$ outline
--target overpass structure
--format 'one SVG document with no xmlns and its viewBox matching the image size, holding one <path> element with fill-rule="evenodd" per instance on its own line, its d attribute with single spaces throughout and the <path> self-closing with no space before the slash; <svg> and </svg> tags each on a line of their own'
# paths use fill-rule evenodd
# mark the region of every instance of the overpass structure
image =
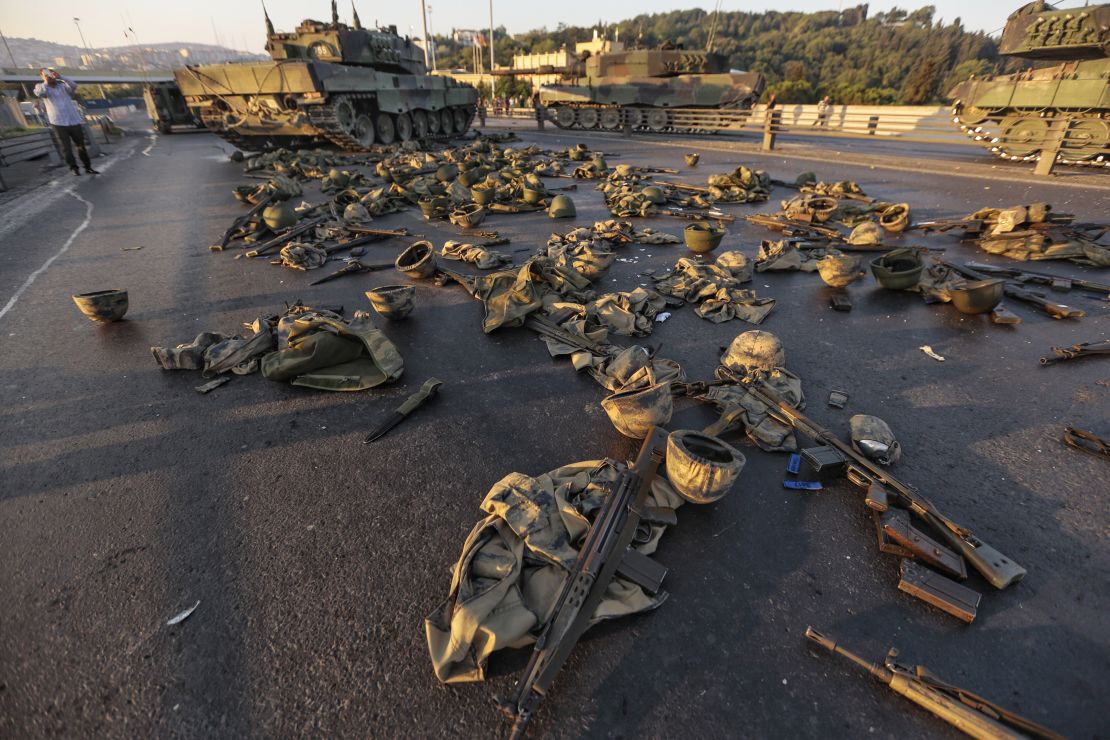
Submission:
<svg viewBox="0 0 1110 740">
<path fill-rule="evenodd" d="M 80 84 L 142 84 L 150 82 L 162 82 L 174 80 L 172 71 L 163 69 L 142 71 L 132 70 L 78 70 L 63 68 L 57 68 L 60 74 Z M 0 67 L 0 82 L 15 83 L 36 83 L 41 81 L 37 68 Z"/>
</svg>

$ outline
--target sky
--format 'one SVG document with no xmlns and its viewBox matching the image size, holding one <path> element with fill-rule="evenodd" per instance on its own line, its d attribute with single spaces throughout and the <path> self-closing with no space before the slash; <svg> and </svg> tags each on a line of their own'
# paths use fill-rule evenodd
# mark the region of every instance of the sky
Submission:
<svg viewBox="0 0 1110 740">
<path fill-rule="evenodd" d="M 141 43 L 181 42 L 216 43 L 243 50 L 262 53 L 265 40 L 260 3 L 243 0 L 0 0 L 0 31 L 8 37 L 28 37 L 81 46 L 81 40 L 72 18 L 79 17 L 81 30 L 90 47 L 116 46 L 130 43 L 123 33 L 130 25 Z M 689 2 L 678 0 L 555 0 L 493 0 L 494 26 L 505 26 L 511 34 L 542 27 L 554 28 L 561 22 L 571 25 L 589 25 L 629 18 L 638 14 L 700 7 L 710 11 L 716 0 Z M 945 0 L 896 2 L 869 0 L 871 14 L 895 7 L 911 10 L 931 3 L 937 8 L 937 17 L 949 21 L 959 16 L 967 30 L 1000 31 L 1006 17 L 1025 0 Z M 431 32 L 445 34 L 453 28 L 472 28 L 489 25 L 489 0 L 427 0 Z M 374 0 L 355 0 L 363 24 L 396 24 L 400 33 L 421 36 L 420 0 L 399 0 L 390 4 Z M 330 17 L 330 0 L 267 0 L 267 8 L 277 30 L 291 30 L 307 15 L 324 21 Z M 790 10 L 808 11 L 835 10 L 860 4 L 861 0 L 723 0 L 722 9 L 735 11 Z M 350 21 L 350 0 L 340 0 L 340 20 Z M 1061 7 L 1083 4 L 1080 0 L 1062 0 Z"/>
</svg>

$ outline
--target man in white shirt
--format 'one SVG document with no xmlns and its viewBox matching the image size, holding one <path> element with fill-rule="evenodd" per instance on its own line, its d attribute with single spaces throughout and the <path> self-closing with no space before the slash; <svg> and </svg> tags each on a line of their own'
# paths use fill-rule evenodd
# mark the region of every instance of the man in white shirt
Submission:
<svg viewBox="0 0 1110 740">
<path fill-rule="evenodd" d="M 34 94 L 44 100 L 48 120 L 52 127 L 65 160 L 75 175 L 81 175 L 71 150 L 74 145 L 87 174 L 100 174 L 93 169 L 86 147 L 83 126 L 83 118 L 72 96 L 77 87 L 76 83 L 62 77 L 53 69 L 41 69 L 40 74 L 43 81 L 34 87 Z"/>
</svg>

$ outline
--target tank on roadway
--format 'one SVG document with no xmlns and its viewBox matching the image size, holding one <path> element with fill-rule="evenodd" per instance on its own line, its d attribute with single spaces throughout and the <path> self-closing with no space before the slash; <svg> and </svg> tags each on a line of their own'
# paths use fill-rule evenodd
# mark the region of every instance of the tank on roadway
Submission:
<svg viewBox="0 0 1110 740">
<path fill-rule="evenodd" d="M 364 30 L 356 12 L 350 26 L 340 23 L 334 0 L 330 24 L 306 19 L 291 33 L 276 33 L 266 15 L 268 62 L 186 66 L 173 72 L 189 106 L 209 129 L 244 149 L 261 149 L 270 146 L 315 145 L 326 139 L 348 150 L 364 151 L 373 145 L 461 134 L 469 128 L 476 107 L 477 91 L 473 87 L 446 77 L 428 75 L 422 51 L 411 39 L 399 36 L 395 26 Z"/>
<path fill-rule="evenodd" d="M 716 53 L 667 47 L 599 53 L 588 56 L 565 69 L 561 83 L 540 86 L 539 100 L 557 126 L 564 128 L 585 128 L 620 129 L 627 123 L 631 128 L 660 132 L 723 130 L 743 125 L 763 90 L 764 82 L 760 73 L 729 71 L 725 56 Z"/>
<path fill-rule="evenodd" d="M 972 137 L 983 142 L 991 151 L 1007 159 L 1030 160 L 1039 158 L 1049 133 L 1049 118 L 1067 115 L 1072 121 L 1058 158 L 1063 162 L 1110 166 L 1110 4 L 1056 10 L 1041 0 L 1035 0 L 1009 15 L 998 50 L 1003 55 L 1038 61 L 1059 61 L 1056 65 L 1036 67 L 1013 74 L 978 77 L 957 84 L 949 93 L 955 122 Z"/>
<path fill-rule="evenodd" d="M 188 106 L 178 86 L 174 81 L 147 83 L 143 89 L 144 103 L 154 129 L 164 134 L 172 133 L 172 126 L 204 127 Z"/>
</svg>

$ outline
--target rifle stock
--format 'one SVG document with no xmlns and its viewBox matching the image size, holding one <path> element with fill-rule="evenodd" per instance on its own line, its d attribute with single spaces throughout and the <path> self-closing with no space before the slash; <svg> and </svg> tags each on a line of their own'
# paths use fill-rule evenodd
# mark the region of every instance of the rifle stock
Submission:
<svg viewBox="0 0 1110 740">
<path fill-rule="evenodd" d="M 849 660 L 870 673 L 879 681 L 913 702 L 972 737 L 982 740 L 1019 740 L 1030 737 L 1046 740 L 1063 740 L 1062 736 L 973 693 L 939 679 L 922 666 L 905 667 L 895 662 L 897 651 L 891 650 L 884 665 L 870 662 L 838 644 L 834 639 L 807 626 L 805 637 L 828 650 Z"/>
<path fill-rule="evenodd" d="M 784 401 L 772 390 L 758 382 L 745 387 L 757 399 L 789 420 L 791 426 L 821 443 L 831 445 L 844 455 L 848 463 L 848 478 L 853 484 L 869 490 L 869 505 L 877 510 L 886 505 L 886 499 L 893 497 L 929 524 L 977 570 L 993 586 L 1000 589 L 1017 582 L 1026 574 L 1026 570 L 1015 562 L 973 535 L 970 530 L 957 524 L 937 510 L 933 504 L 846 444 L 833 434 L 821 427 Z M 885 496 L 873 488 L 874 483 L 880 484 L 887 491 Z"/>
</svg>

